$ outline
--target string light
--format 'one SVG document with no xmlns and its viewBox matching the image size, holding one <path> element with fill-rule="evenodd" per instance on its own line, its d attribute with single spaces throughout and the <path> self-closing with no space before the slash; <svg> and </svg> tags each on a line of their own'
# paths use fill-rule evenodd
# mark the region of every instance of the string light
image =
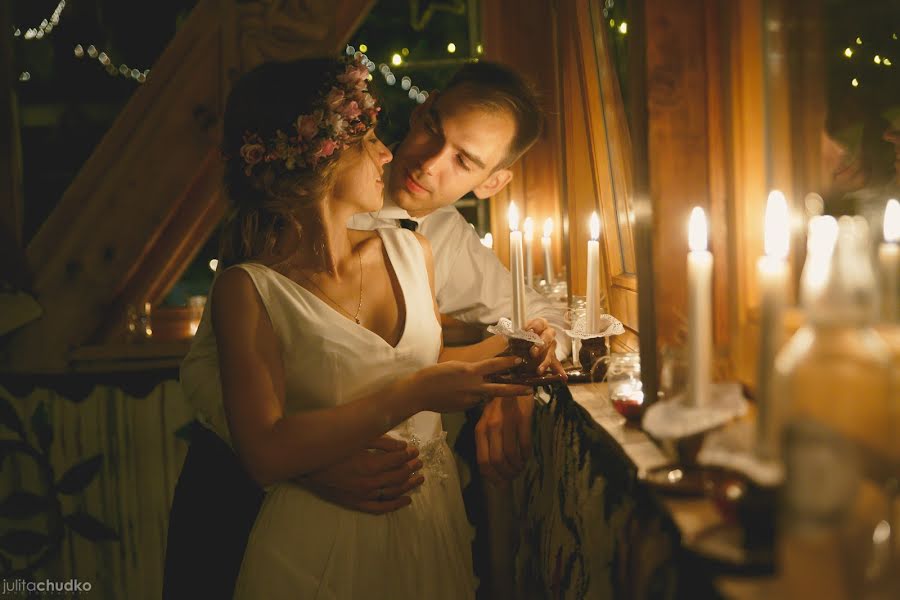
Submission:
<svg viewBox="0 0 900 600">
<path fill-rule="evenodd" d="M 19 77 L 19 81 L 24 82 L 30 81 L 31 77 L 30 72 L 26 71 L 25 71 L 21 73 Z"/>
<path fill-rule="evenodd" d="M 886 57 L 882 60 L 883 65 L 888 66 L 888 67 L 892 65 L 891 61 Z"/>
<path fill-rule="evenodd" d="M 851 82 L 851 84 L 853 87 L 857 87 L 859 86 L 859 82 L 857 78 L 853 78 Z"/>
<path fill-rule="evenodd" d="M 455 53 L 456 49 L 456 47 L 455 43 L 451 42 L 447 45 L 447 49 L 448 53 Z"/>
<path fill-rule="evenodd" d="M 483 53 L 483 45 L 481 44 L 477 44 L 476 49 L 476 53 L 480 55 L 481 54 Z"/>
<path fill-rule="evenodd" d="M 387 84 L 391 86 L 395 85 L 397 81 L 396 76 L 391 70 L 390 66 L 385 63 L 377 65 L 361 52 L 356 50 L 353 46 L 348 45 L 344 51 L 349 55 L 353 55 L 364 64 L 370 73 L 367 78 L 370 82 L 373 78 L 373 73 L 376 71 L 381 74 Z M 412 85 L 412 79 L 408 76 L 404 76 L 401 81 L 401 88 L 406 91 L 409 98 L 419 103 L 424 103 L 428 96 L 427 92 Z M 402 64 L 402 59 L 400 55 L 396 53 L 392 55 L 392 64 L 397 65 Z"/>
<path fill-rule="evenodd" d="M 365 44 L 360 44 L 359 46 L 359 50 L 362 52 L 367 52 L 368 50 L 367 45 Z"/>
<path fill-rule="evenodd" d="M 41 40 L 45 35 L 49 35 L 52 31 L 59 23 L 60 16 L 66 5 L 66 0 L 60 0 L 60 1 L 51 15 L 49 19 L 44 19 L 38 27 L 25 29 L 24 35 L 19 27 L 14 30 L 14 37 L 22 37 L 26 40 Z"/>
<path fill-rule="evenodd" d="M 849 47 L 845 48 L 845 49 L 843 54 L 848 58 L 852 57 L 853 53 L 853 50 Z"/>
<path fill-rule="evenodd" d="M 855 39 L 857 45 L 862 45 L 863 42 L 862 41 L 860 37 L 857 37 L 856 40 Z"/>
<path fill-rule="evenodd" d="M 410 52 L 408 48 L 405 47 L 401 49 L 401 53 L 403 57 L 404 57 L 408 56 Z"/>
<path fill-rule="evenodd" d="M 627 34 L 627 22 L 624 21 L 620 24 L 618 29 L 620 33 L 624 35 Z"/>
<path fill-rule="evenodd" d="M 106 52 L 98 51 L 94 45 L 89 45 L 86 51 L 80 43 L 74 47 L 74 55 L 78 58 L 82 58 L 86 55 L 90 58 L 98 61 L 105 69 L 110 76 L 121 76 L 132 79 L 141 84 L 145 82 L 148 75 L 151 69 L 140 70 L 130 67 L 124 63 L 117 66 L 113 64 Z"/>
<path fill-rule="evenodd" d="M 881 58 L 879 55 L 875 55 L 873 59 L 876 65 L 877 64 L 881 64 Z"/>
</svg>

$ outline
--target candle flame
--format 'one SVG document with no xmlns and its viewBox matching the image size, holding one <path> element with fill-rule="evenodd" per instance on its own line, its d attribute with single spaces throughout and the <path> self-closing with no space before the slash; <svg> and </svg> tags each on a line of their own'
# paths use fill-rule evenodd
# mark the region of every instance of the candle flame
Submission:
<svg viewBox="0 0 900 600">
<path fill-rule="evenodd" d="M 510 231 L 518 231 L 519 215 L 517 207 L 514 202 L 510 202 L 508 213 L 508 217 L 509 227 Z"/>
<path fill-rule="evenodd" d="M 775 190 L 769 193 L 765 215 L 764 232 L 765 253 L 769 256 L 780 259 L 784 259 L 788 256 L 790 235 L 789 230 L 789 214 L 786 200 L 782 192 Z"/>
<path fill-rule="evenodd" d="M 481 241 L 484 246 L 488 248 L 493 248 L 493 237 L 491 232 L 487 232 Z"/>
<path fill-rule="evenodd" d="M 708 229 L 706 217 L 702 208 L 698 207 L 694 207 L 689 220 L 689 229 L 688 234 L 689 246 L 691 251 L 705 251 L 707 248 Z"/>
<path fill-rule="evenodd" d="M 590 234 L 592 240 L 598 240 L 600 233 L 600 222 L 598 214 L 595 212 L 593 212 L 590 219 Z"/>
<path fill-rule="evenodd" d="M 553 231 L 553 222 L 552 218 L 547 218 L 544 223 L 543 230 L 543 237 L 550 237 Z"/>
<path fill-rule="evenodd" d="M 532 217 L 527 217 L 524 221 L 524 237 L 525 241 L 530 242 L 533 240 L 534 228 L 534 223 Z"/>
<path fill-rule="evenodd" d="M 889 199 L 886 205 L 883 221 L 883 230 L 884 240 L 889 243 L 900 243 L 900 202 L 895 199 Z"/>
</svg>

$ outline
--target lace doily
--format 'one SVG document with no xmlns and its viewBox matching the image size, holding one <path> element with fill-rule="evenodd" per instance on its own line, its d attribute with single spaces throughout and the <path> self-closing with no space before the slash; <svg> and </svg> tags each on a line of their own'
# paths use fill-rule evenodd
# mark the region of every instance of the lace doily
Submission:
<svg viewBox="0 0 900 600">
<path fill-rule="evenodd" d="M 520 339 L 529 341 L 539 346 L 545 345 L 543 341 L 535 332 L 514 329 L 510 319 L 504 317 L 499 320 L 497 324 L 489 326 L 487 329 L 488 333 L 503 335 L 509 338 Z"/>
<path fill-rule="evenodd" d="M 434 481 L 443 481 L 449 478 L 450 474 L 448 470 L 451 466 L 455 468 L 446 440 L 447 433 L 444 431 L 428 440 L 423 440 L 413 432 L 412 424 L 409 419 L 401 424 L 397 431 L 401 434 L 401 438 L 414 447 L 420 452 L 418 458 L 423 462 L 423 467 L 416 473 L 424 473 L 427 479 Z M 415 493 L 420 490 L 416 488 L 411 493 Z"/>
<path fill-rule="evenodd" d="M 624 326 L 620 321 L 611 315 L 607 314 L 601 314 L 597 329 L 599 331 L 595 333 L 588 333 L 585 331 L 586 327 L 586 316 L 579 316 L 574 323 L 571 330 L 565 330 L 565 332 L 570 338 L 582 340 L 598 337 L 607 337 L 624 333 Z"/>
<path fill-rule="evenodd" d="M 656 402 L 647 409 L 643 418 L 643 427 L 646 432 L 659 439 L 677 439 L 700 433 L 720 426 L 735 418 L 746 414 L 748 405 L 742 394 L 740 385 L 736 383 L 711 383 L 711 395 L 709 403 L 703 406 L 690 406 L 685 403 L 683 394 L 667 401 Z"/>
<path fill-rule="evenodd" d="M 697 461 L 701 464 L 728 468 L 741 473 L 761 485 L 772 486 L 778 484 L 783 478 L 783 467 L 778 462 L 760 460 L 753 451 L 756 437 L 756 423 L 744 420 L 719 430 L 712 432 L 704 439 L 703 447 L 698 454 Z"/>
</svg>

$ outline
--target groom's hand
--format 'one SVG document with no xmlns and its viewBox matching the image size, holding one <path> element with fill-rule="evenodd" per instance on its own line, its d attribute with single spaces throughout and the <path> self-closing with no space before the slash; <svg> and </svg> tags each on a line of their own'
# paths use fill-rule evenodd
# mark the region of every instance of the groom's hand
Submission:
<svg viewBox="0 0 900 600">
<path fill-rule="evenodd" d="M 475 428 L 476 454 L 480 470 L 483 476 L 493 483 L 497 484 L 514 479 L 521 472 L 532 453 L 532 444 L 531 431 L 534 400 L 532 395 L 514 397 L 498 397 L 487 403 Z"/>
<path fill-rule="evenodd" d="M 556 331 L 550 327 L 546 319 L 538 317 L 528 321 L 525 325 L 525 330 L 531 330 L 543 340 L 545 346 L 536 346 L 532 347 L 531 352 L 534 357 L 541 359 L 537 370 L 539 374 L 543 374 L 548 369 L 560 375 L 565 379 L 567 378 L 565 371 L 556 355 Z"/>
<path fill-rule="evenodd" d="M 424 477 L 416 473 L 422 466 L 417 449 L 401 441 L 385 435 L 373 441 L 364 449 L 357 452 L 340 462 L 314 472 L 303 478 L 300 484 L 324 499 L 351 509 L 374 514 L 382 514 L 395 511 L 410 504 L 411 500 L 407 494 L 424 482 Z"/>
</svg>

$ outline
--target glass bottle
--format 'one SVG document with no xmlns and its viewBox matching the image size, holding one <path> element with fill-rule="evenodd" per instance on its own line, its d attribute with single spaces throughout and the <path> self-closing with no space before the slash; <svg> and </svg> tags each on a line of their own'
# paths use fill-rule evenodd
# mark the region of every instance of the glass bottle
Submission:
<svg viewBox="0 0 900 600">
<path fill-rule="evenodd" d="M 785 473 L 780 524 L 784 531 L 805 534 L 843 531 L 859 515 L 862 489 L 869 483 L 879 488 L 886 483 L 897 444 L 892 432 L 890 355 L 887 346 L 873 328 L 877 312 L 877 290 L 869 250 L 868 225 L 860 217 L 818 217 L 811 222 L 807 257 L 801 280 L 801 299 L 807 320 L 777 356 L 775 368 L 783 434 L 782 438 Z"/>
</svg>

